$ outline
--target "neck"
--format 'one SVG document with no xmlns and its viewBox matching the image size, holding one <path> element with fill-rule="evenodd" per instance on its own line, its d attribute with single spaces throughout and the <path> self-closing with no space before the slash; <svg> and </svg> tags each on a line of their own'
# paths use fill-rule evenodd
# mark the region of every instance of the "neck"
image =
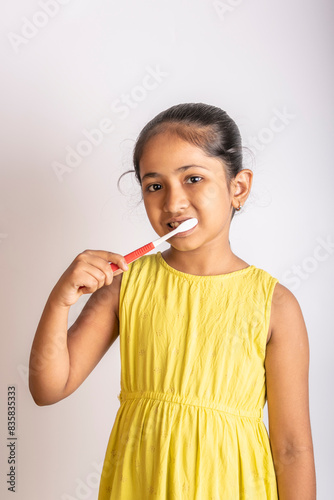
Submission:
<svg viewBox="0 0 334 500">
<path fill-rule="evenodd" d="M 247 263 L 235 255 L 231 250 L 229 241 L 226 241 L 225 244 L 220 243 L 216 245 L 211 244 L 209 249 L 204 245 L 197 249 L 185 251 L 181 251 L 171 246 L 169 249 L 162 253 L 164 260 L 173 268 L 182 272 L 189 274 L 205 276 L 226 274 L 248 267 Z"/>
</svg>

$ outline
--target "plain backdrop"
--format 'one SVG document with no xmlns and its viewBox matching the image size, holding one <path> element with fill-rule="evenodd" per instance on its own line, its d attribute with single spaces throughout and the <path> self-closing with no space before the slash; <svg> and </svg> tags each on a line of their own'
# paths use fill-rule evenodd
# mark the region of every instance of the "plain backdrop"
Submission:
<svg viewBox="0 0 334 500">
<path fill-rule="evenodd" d="M 308 329 L 310 346 L 310 407 L 319 500 L 331 498 L 333 461 L 333 275 L 334 265 L 333 190 L 333 16 L 334 4 L 329 0 L 253 1 L 169 0 L 115 1 L 61 0 L 3 2 L 1 9 L 1 137 L 0 248 L 1 266 L 1 422 L 0 431 L 1 499 L 14 498 L 5 481 L 8 472 L 7 387 L 15 385 L 17 406 L 16 479 L 16 500 L 96 500 L 101 469 L 109 436 L 119 405 L 120 365 L 119 338 L 80 388 L 65 400 L 48 407 L 36 407 L 27 387 L 27 372 L 32 339 L 50 291 L 77 254 L 86 249 L 102 249 L 125 254 L 157 237 L 148 221 L 133 174 L 124 177 L 119 191 L 116 183 L 122 172 L 132 168 L 131 159 L 133 144 L 142 127 L 160 111 L 180 102 L 206 102 L 225 109 L 239 126 L 244 144 L 254 153 L 245 155 L 245 167 L 254 169 L 253 191 L 241 213 L 235 216 L 230 231 L 231 250 L 247 262 L 268 271 L 293 292 L 300 303 Z M 69 325 L 75 320 L 89 296 L 82 297 L 71 309 Z"/>
</svg>

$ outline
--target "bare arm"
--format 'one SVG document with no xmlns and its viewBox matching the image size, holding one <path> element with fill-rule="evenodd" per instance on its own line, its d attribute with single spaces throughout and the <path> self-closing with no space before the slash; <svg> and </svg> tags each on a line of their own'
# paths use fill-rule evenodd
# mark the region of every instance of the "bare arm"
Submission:
<svg viewBox="0 0 334 500">
<path fill-rule="evenodd" d="M 56 285 L 49 296 L 36 331 L 31 351 L 29 367 L 29 388 L 35 402 L 39 405 L 50 405 L 66 397 L 76 390 L 90 373 L 118 336 L 118 307 L 119 293 L 121 281 L 120 270 L 113 274 L 107 259 L 120 265 L 122 257 L 108 252 L 96 251 L 86 251 L 75 260 Z M 70 306 L 84 293 L 92 293 L 83 310 L 73 325 L 67 330 L 68 317 Z M 85 285 L 84 289 L 80 291 L 80 285 Z"/>
<path fill-rule="evenodd" d="M 301 309 L 294 295 L 284 286 L 277 284 L 274 291 L 271 316 L 271 336 L 267 348 L 266 360 L 265 360 L 270 439 L 277 479 L 279 496 L 280 500 L 316 500 L 316 483 L 314 457 L 309 411 L 308 373 L 309 369 L 309 348 L 307 332 Z"/>
</svg>

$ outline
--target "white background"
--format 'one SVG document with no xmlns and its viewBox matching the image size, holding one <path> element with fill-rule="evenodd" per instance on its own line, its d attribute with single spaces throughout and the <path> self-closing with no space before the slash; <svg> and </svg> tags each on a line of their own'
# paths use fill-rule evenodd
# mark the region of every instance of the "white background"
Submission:
<svg viewBox="0 0 334 500">
<path fill-rule="evenodd" d="M 120 377 L 119 339 L 81 387 L 67 399 L 49 407 L 36 407 L 27 388 L 27 370 L 32 340 L 47 297 L 58 279 L 78 253 L 88 248 L 108 250 L 125 254 L 157 237 L 147 220 L 133 173 L 122 179 L 122 195 L 116 185 L 120 173 L 132 168 L 131 156 L 135 138 L 148 120 L 167 107 L 182 102 L 205 102 L 224 108 L 240 127 L 244 142 L 254 151 L 255 161 L 252 166 L 247 155 L 245 166 L 254 168 L 253 191 L 242 212 L 233 219 L 230 235 L 232 250 L 247 262 L 268 271 L 293 291 L 302 308 L 309 334 L 311 356 L 310 373 L 310 404 L 319 500 L 331 498 L 333 461 L 333 285 L 334 255 L 332 146 L 333 142 L 333 3 L 329 0 L 264 1 L 128 0 L 120 2 L 103 0 L 37 1 L 4 2 L 1 11 L 1 156 L 0 231 L 2 330 L 1 366 L 0 497 L 27 500 L 53 500 L 96 499 L 100 468 L 119 403 Z M 7 385 L 17 386 L 17 491 L 15 496 L 7 491 Z M 95 129 L 107 118 L 114 128 L 89 150 L 80 142 L 87 139 L 82 131 Z M 68 147 L 83 152 L 76 167 L 57 175 L 54 162 L 65 165 Z M 71 310 L 70 324 L 74 321 L 88 296 L 84 297 Z M 164 76 L 146 76 L 155 71 Z M 283 122 L 273 117 L 284 114 Z"/>
</svg>

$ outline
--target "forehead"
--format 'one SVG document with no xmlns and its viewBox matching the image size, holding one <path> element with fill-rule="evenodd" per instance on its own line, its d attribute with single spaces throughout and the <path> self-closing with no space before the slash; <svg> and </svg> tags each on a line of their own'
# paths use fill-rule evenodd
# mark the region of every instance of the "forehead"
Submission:
<svg viewBox="0 0 334 500">
<path fill-rule="evenodd" d="M 144 148 L 139 164 L 141 179 L 149 173 L 153 173 L 160 174 L 161 176 L 174 173 L 177 169 L 191 165 L 194 166 L 203 167 L 213 175 L 221 175 L 224 170 L 222 161 L 220 159 L 208 156 L 202 149 L 170 132 L 163 132 L 149 139 Z"/>
</svg>

